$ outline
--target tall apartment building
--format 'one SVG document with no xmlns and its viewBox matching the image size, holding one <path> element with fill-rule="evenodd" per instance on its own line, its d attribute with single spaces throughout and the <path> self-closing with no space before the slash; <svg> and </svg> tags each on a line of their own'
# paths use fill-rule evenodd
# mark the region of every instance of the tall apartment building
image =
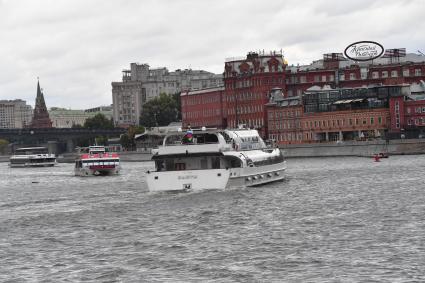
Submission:
<svg viewBox="0 0 425 283">
<path fill-rule="evenodd" d="M 26 101 L 18 99 L 13 100 L 0 100 L 0 128 L 23 128 L 31 124 L 32 114 L 33 111 L 31 106 L 26 104 Z"/>
<path fill-rule="evenodd" d="M 223 86 L 222 74 L 215 74 L 201 70 L 194 70 L 188 69 L 171 72 L 166 68 L 162 68 L 150 69 L 149 64 L 130 63 L 130 70 L 123 70 L 122 82 L 112 82 L 113 112 L 113 117 L 116 125 L 123 126 L 138 125 L 141 114 L 143 104 L 147 101 L 156 97 L 161 93 L 172 94 L 178 93 L 184 91 L 197 90 L 205 88 Z"/>
</svg>

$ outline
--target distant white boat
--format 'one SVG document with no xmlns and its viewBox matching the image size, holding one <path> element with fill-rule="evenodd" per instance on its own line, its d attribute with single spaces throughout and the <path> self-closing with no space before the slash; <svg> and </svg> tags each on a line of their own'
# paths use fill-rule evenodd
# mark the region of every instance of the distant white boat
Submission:
<svg viewBox="0 0 425 283">
<path fill-rule="evenodd" d="M 27 147 L 25 148 L 20 148 L 15 150 L 15 154 L 10 157 L 10 161 L 9 166 L 12 167 L 45 167 L 54 166 L 57 164 L 55 154 L 49 154 L 46 147 Z"/>
<path fill-rule="evenodd" d="M 243 129 L 231 130 L 208 130 L 204 128 L 200 130 L 189 130 L 185 133 L 181 132 L 170 133 L 164 138 L 162 146 L 154 150 L 152 159 L 155 163 L 155 171 L 147 171 L 147 184 L 150 191 L 194 190 L 213 189 L 223 189 L 231 187 L 255 186 L 283 179 L 286 166 L 283 155 L 278 148 L 268 148 L 256 130 Z"/>
</svg>

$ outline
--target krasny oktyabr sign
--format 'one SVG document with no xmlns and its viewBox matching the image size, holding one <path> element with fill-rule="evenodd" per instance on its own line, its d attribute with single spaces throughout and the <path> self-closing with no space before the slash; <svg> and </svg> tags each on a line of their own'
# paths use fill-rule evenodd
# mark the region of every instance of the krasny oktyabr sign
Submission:
<svg viewBox="0 0 425 283">
<path fill-rule="evenodd" d="M 384 52 L 384 47 L 380 44 L 376 42 L 372 41 L 361 41 L 350 44 L 344 51 L 344 54 L 346 58 L 356 61 L 367 61 L 372 60 L 378 58 L 382 56 Z"/>
</svg>

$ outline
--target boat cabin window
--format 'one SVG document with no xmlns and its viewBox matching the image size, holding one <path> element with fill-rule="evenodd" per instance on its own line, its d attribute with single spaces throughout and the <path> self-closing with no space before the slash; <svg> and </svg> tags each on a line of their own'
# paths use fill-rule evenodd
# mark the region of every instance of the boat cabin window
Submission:
<svg viewBox="0 0 425 283">
<path fill-rule="evenodd" d="M 201 167 L 201 169 L 207 169 L 208 167 L 208 163 L 206 158 L 202 158 L 200 161 Z"/>
<path fill-rule="evenodd" d="M 277 155 L 279 156 L 270 157 L 264 160 L 259 161 L 255 161 L 254 164 L 256 166 L 261 166 L 275 164 L 280 163 L 284 161 L 284 158 L 282 154 Z"/>
<path fill-rule="evenodd" d="M 158 171 L 163 171 L 165 168 L 165 161 L 163 160 L 156 160 L 155 163 L 155 167 L 157 170 Z"/>
<path fill-rule="evenodd" d="M 212 165 L 212 169 L 220 169 L 220 158 L 218 157 L 212 157 L 211 160 Z"/>
<path fill-rule="evenodd" d="M 242 167 L 242 160 L 241 160 L 238 158 L 234 156 L 227 156 L 226 159 L 228 163 L 229 166 L 230 164 L 230 168 L 238 168 Z"/>
<path fill-rule="evenodd" d="M 228 135 L 229 134 L 225 132 L 221 132 L 221 134 L 225 140 L 227 144 L 228 143 L 231 143 L 233 140 L 233 138 Z"/>
<path fill-rule="evenodd" d="M 196 144 L 210 144 L 214 143 L 215 144 L 219 142 L 218 138 L 216 134 L 206 133 L 195 133 L 188 136 L 187 134 L 183 136 L 179 135 L 171 135 L 167 137 L 165 141 L 165 145 L 178 145 L 183 144 L 187 145 Z"/>
<path fill-rule="evenodd" d="M 185 170 L 186 168 L 186 164 L 184 163 L 175 163 L 174 165 L 174 169 L 177 170 Z"/>
<path fill-rule="evenodd" d="M 47 148 L 43 147 L 34 147 L 30 148 L 20 148 L 15 150 L 15 154 L 20 155 L 40 154 L 47 154 L 48 152 Z"/>
<path fill-rule="evenodd" d="M 197 143 L 218 143 L 218 139 L 217 135 L 213 134 L 205 133 L 207 134 L 198 135 L 200 136 L 195 136 L 197 140 Z"/>
<path fill-rule="evenodd" d="M 29 160 L 27 159 L 12 159 L 9 161 L 13 164 L 24 164 Z"/>
</svg>

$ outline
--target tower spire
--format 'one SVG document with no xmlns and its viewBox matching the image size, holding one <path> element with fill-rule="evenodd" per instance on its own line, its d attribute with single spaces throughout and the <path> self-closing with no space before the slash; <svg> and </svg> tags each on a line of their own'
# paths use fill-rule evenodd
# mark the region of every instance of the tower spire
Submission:
<svg viewBox="0 0 425 283">
<path fill-rule="evenodd" d="M 35 104 L 33 119 L 31 124 L 31 128 L 51 128 L 52 126 L 52 122 L 49 117 L 49 116 L 45 102 L 43 93 L 41 88 L 40 86 L 39 79 L 37 76 L 37 94 Z"/>
</svg>

